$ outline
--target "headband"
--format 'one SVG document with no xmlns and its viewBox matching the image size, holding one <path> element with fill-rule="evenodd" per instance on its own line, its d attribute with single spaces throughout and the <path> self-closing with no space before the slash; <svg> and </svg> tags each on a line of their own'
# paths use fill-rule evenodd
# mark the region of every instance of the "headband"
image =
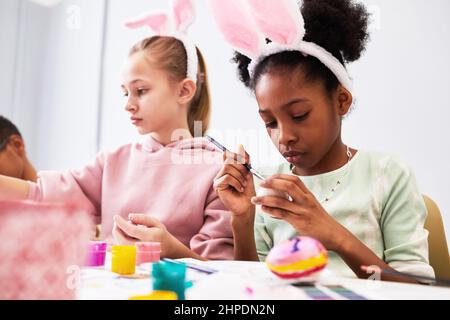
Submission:
<svg viewBox="0 0 450 320">
<path fill-rule="evenodd" d="M 351 91 L 352 81 L 344 65 L 328 51 L 315 43 L 304 41 L 305 32 L 304 20 L 296 0 L 209 0 L 212 12 L 220 30 L 228 43 L 237 51 L 248 57 L 252 60 L 247 68 L 252 78 L 257 65 L 267 57 L 280 52 L 295 51 L 301 52 L 305 56 L 313 56 L 320 61 L 336 76 L 338 80 L 347 90 Z M 266 39 L 272 40 L 267 44 Z"/>
<path fill-rule="evenodd" d="M 198 63 L 198 58 L 195 44 L 187 37 L 187 31 L 195 19 L 194 6 L 191 0 L 172 0 L 172 15 L 165 12 L 150 12 L 144 13 L 137 17 L 126 21 L 125 26 L 132 29 L 143 27 L 149 27 L 156 36 L 163 36 L 175 38 L 182 42 L 187 54 L 187 77 L 197 83 Z"/>
</svg>

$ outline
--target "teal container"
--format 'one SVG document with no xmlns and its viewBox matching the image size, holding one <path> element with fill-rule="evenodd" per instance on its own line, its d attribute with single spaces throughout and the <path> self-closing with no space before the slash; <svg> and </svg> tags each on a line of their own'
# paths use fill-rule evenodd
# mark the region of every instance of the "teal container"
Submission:
<svg viewBox="0 0 450 320">
<path fill-rule="evenodd" d="M 186 288 L 190 287 L 191 283 L 186 282 L 186 264 L 179 262 L 175 263 L 166 261 L 161 261 L 153 264 L 152 269 L 152 282 L 154 291 L 158 290 L 163 291 L 171 291 L 176 293 L 179 300 L 185 300 L 185 292 Z"/>
</svg>

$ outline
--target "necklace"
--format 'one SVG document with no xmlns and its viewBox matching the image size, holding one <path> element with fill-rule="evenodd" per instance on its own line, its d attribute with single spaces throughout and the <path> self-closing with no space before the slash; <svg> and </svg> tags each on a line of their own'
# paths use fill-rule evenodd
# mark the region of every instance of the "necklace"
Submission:
<svg viewBox="0 0 450 320">
<path fill-rule="evenodd" d="M 345 178 L 348 173 L 348 164 L 352 158 L 354 156 L 353 155 L 348 146 L 346 146 L 347 150 L 347 156 L 348 158 L 345 171 L 343 175 L 338 179 L 336 183 L 331 189 L 327 196 L 322 200 L 319 202 L 322 204 L 329 202 L 330 200 L 334 195 L 337 190 L 342 184 L 343 179 Z M 291 173 L 295 175 L 294 170 L 295 168 L 292 164 L 291 169 Z"/>
</svg>

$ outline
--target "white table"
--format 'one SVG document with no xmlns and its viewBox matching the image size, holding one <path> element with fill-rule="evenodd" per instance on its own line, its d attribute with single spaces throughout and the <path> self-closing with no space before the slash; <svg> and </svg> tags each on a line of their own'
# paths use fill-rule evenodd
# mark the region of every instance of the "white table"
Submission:
<svg viewBox="0 0 450 320">
<path fill-rule="evenodd" d="M 204 265 L 218 270 L 216 274 L 209 275 L 188 269 L 187 280 L 193 281 L 193 286 L 186 291 L 186 299 L 191 300 L 258 300 L 263 299 L 284 300 L 297 299 L 295 300 L 312 299 L 302 288 L 295 287 L 276 277 L 269 271 L 264 263 L 256 262 L 222 261 L 213 261 L 203 262 L 190 259 L 181 259 L 200 265 Z M 450 288 L 446 288 L 418 285 L 340 277 L 335 276 L 331 271 L 325 270 L 321 275 L 317 284 L 317 288 L 330 297 L 339 300 L 347 300 L 344 296 L 328 289 L 332 286 L 341 286 L 350 290 L 356 294 L 369 299 L 385 299 L 389 300 L 408 299 L 450 299 Z M 149 264 L 138 267 L 135 275 L 128 277 L 122 277 L 110 272 L 110 262 L 103 268 L 83 268 L 80 286 L 77 291 L 77 299 L 126 299 L 136 295 L 143 295 L 151 293 L 152 287 L 150 275 L 151 265 Z M 109 256 L 106 261 L 110 261 Z"/>
</svg>

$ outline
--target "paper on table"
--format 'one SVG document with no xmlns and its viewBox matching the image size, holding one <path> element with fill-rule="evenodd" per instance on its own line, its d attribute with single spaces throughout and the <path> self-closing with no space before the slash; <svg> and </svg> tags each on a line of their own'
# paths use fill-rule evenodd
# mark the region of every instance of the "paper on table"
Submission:
<svg viewBox="0 0 450 320">
<path fill-rule="evenodd" d="M 182 259 L 186 262 L 209 267 L 219 271 L 218 273 L 206 276 L 198 280 L 192 288 L 187 291 L 187 297 L 194 300 L 201 299 L 228 299 L 292 299 L 310 299 L 303 291 L 289 285 L 293 281 L 285 281 L 278 278 L 272 274 L 265 264 L 260 262 L 226 261 L 200 261 L 192 259 Z"/>
<path fill-rule="evenodd" d="M 201 261 L 193 259 L 179 259 L 184 262 L 207 267 L 217 270 L 217 273 L 210 275 L 187 268 L 187 280 L 194 282 L 194 286 L 186 291 L 186 299 L 229 299 L 233 300 L 240 299 L 252 300 L 273 299 L 312 299 L 302 288 L 291 286 L 290 284 L 297 281 L 293 280 L 289 281 L 280 279 L 270 272 L 266 265 L 260 262 L 224 261 Z M 151 264 L 144 264 L 137 267 L 136 271 L 142 278 L 136 276 L 129 278 L 112 273 L 108 268 L 84 268 L 82 272 L 81 290 L 77 292 L 78 299 L 127 299 L 132 296 L 148 294 L 152 291 L 151 278 Z M 323 285 L 337 285 L 342 284 L 334 274 L 327 269 L 322 272 L 319 278 L 319 283 Z"/>
<path fill-rule="evenodd" d="M 271 299 L 275 300 L 280 299 L 286 300 L 293 299 L 299 300 L 312 299 L 301 287 L 295 287 L 290 284 L 294 283 L 298 283 L 300 280 L 284 280 L 277 277 L 269 270 L 265 264 L 261 262 L 225 261 L 200 261 L 193 259 L 181 259 L 185 262 L 209 267 L 218 270 L 218 273 L 204 277 L 195 283 L 195 286 L 186 293 L 189 299 L 215 299 Z M 330 270 L 324 270 L 319 277 L 318 283 L 323 283 L 335 285 L 337 284 L 335 275 Z M 333 299 L 339 299 L 341 298 L 328 290 L 326 295 Z"/>
<path fill-rule="evenodd" d="M 109 299 L 113 300 L 120 299 L 127 299 L 132 296 L 147 294 L 151 292 L 151 285 L 149 277 L 135 278 L 129 278 L 122 276 L 120 276 L 104 268 L 84 268 L 81 273 L 80 286 L 75 294 L 78 300 L 88 300 L 93 299 L 98 300 Z"/>
<path fill-rule="evenodd" d="M 296 283 L 300 280 L 283 280 L 274 275 L 263 262 L 243 261 L 231 261 L 227 260 L 203 261 L 188 258 L 179 260 L 181 261 L 211 268 L 228 275 L 237 275 L 241 278 L 254 281 L 256 280 L 265 281 L 265 283 L 283 284 Z M 318 282 L 323 282 L 328 283 L 332 279 L 336 279 L 336 276 L 330 270 L 326 269 L 319 275 Z"/>
<path fill-rule="evenodd" d="M 191 288 L 186 293 L 187 298 L 191 300 L 201 300 L 205 299 L 222 300 L 262 300 L 267 299 L 274 300 L 281 299 L 286 300 L 293 299 L 297 300 L 302 299 L 310 299 L 303 291 L 288 285 L 279 285 L 271 286 L 266 284 L 262 284 L 258 281 L 250 281 L 242 278 L 237 275 L 232 275 L 219 272 L 220 273 L 213 274 L 200 280 Z"/>
</svg>

